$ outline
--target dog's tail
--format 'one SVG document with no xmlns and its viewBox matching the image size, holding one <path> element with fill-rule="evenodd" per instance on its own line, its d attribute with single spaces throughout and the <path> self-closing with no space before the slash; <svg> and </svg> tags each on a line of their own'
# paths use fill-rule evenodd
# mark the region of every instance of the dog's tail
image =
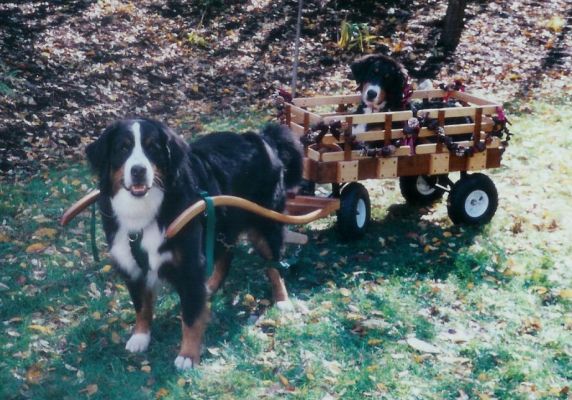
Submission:
<svg viewBox="0 0 572 400">
<path fill-rule="evenodd" d="M 302 179 L 303 157 L 301 146 L 287 127 L 283 125 L 273 124 L 267 124 L 261 131 L 261 135 L 264 139 L 276 152 L 283 164 L 285 169 L 284 174 L 284 182 L 287 189 L 291 189 L 300 184 Z"/>
</svg>

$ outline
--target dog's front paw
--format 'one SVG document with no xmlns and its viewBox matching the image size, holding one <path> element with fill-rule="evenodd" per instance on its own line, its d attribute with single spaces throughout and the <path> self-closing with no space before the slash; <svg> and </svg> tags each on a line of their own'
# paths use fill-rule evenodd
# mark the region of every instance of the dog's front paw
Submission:
<svg viewBox="0 0 572 400">
<path fill-rule="evenodd" d="M 127 350 L 133 353 L 146 351 L 149 345 L 150 341 L 150 333 L 134 333 L 131 337 L 126 344 L 126 350 Z"/>
<path fill-rule="evenodd" d="M 295 310 L 293 303 L 288 299 L 288 300 L 281 301 L 277 301 L 276 303 L 276 307 L 281 311 L 286 312 L 294 312 Z"/>
<path fill-rule="evenodd" d="M 194 365 L 193 361 L 190 357 L 178 356 L 177 357 L 174 362 L 177 369 L 182 370 L 187 370 L 192 369 Z"/>
</svg>

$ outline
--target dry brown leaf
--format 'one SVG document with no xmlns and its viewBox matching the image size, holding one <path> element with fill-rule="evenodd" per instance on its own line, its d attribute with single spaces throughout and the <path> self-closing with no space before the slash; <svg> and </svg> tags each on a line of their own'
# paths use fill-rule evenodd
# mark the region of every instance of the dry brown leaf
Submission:
<svg viewBox="0 0 572 400">
<path fill-rule="evenodd" d="M 53 330 L 52 328 L 36 324 L 33 324 L 28 326 L 29 329 L 34 331 L 50 335 L 53 334 Z"/>
<path fill-rule="evenodd" d="M 43 375 L 43 371 L 42 367 L 38 364 L 34 364 L 29 368 L 28 369 L 26 373 L 26 382 L 29 384 L 39 384 L 42 379 Z"/>
<path fill-rule="evenodd" d="M 52 228 L 47 228 L 43 227 L 45 228 L 40 228 L 35 231 L 33 235 L 34 236 L 39 238 L 44 237 L 51 239 L 52 239 L 56 236 L 57 232 L 57 230 Z"/>
<path fill-rule="evenodd" d="M 39 253 L 45 250 L 48 247 L 44 244 L 39 242 L 38 243 L 34 243 L 28 246 L 25 251 L 30 254 L 33 253 Z"/>
</svg>

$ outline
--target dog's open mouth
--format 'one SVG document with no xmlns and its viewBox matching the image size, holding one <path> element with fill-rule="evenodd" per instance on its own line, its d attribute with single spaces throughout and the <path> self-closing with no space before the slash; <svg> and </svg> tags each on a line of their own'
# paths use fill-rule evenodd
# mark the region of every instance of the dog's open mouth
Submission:
<svg viewBox="0 0 572 400">
<path fill-rule="evenodd" d="M 133 196 L 138 197 L 142 197 L 146 195 L 150 188 L 146 185 L 138 184 L 134 184 L 129 188 L 128 189 Z"/>
</svg>

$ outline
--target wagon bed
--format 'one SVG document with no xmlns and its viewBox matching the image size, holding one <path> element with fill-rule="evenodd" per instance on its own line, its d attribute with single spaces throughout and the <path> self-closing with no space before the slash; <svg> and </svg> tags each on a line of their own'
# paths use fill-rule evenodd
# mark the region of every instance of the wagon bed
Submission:
<svg viewBox="0 0 572 400">
<path fill-rule="evenodd" d="M 486 175 L 472 172 L 500 167 L 507 142 L 502 139 L 506 121 L 501 105 L 493 101 L 460 91 L 436 90 L 415 90 L 411 97 L 412 104 L 433 104 L 453 99 L 457 106 L 451 107 L 417 109 L 415 113 L 411 110 L 362 114 L 353 113 L 361 101 L 361 95 L 322 96 L 295 98 L 285 104 L 282 120 L 304 144 L 304 160 L 303 177 L 311 186 L 317 184 L 332 184 L 332 197 L 341 199 L 338 221 L 344 220 L 351 225 L 342 229 L 349 236 L 359 235 L 363 230 L 359 224 L 367 225 L 370 211 L 369 197 L 365 188 L 357 182 L 368 179 L 399 178 L 402 193 L 409 202 L 426 204 L 439 198 L 445 192 L 449 192 L 449 214 L 454 223 L 480 224 L 488 222 L 496 210 L 498 196 L 494 185 Z M 413 145 L 404 145 L 404 126 L 410 119 L 422 117 L 423 121 L 432 123 L 421 126 Z M 379 157 L 379 152 L 373 156 L 363 149 L 355 149 L 356 141 L 367 148 L 380 145 L 392 149 L 391 153 Z M 343 134 L 331 132 L 324 133 L 323 129 L 337 124 Z M 322 133 L 316 144 L 306 139 L 321 129 Z M 453 184 L 448 175 L 453 172 L 461 172 L 459 181 Z M 368 129 L 359 131 L 356 127 L 367 123 Z M 313 195 L 313 189 L 306 194 Z M 347 211 L 346 217 L 340 215 Z"/>
</svg>

